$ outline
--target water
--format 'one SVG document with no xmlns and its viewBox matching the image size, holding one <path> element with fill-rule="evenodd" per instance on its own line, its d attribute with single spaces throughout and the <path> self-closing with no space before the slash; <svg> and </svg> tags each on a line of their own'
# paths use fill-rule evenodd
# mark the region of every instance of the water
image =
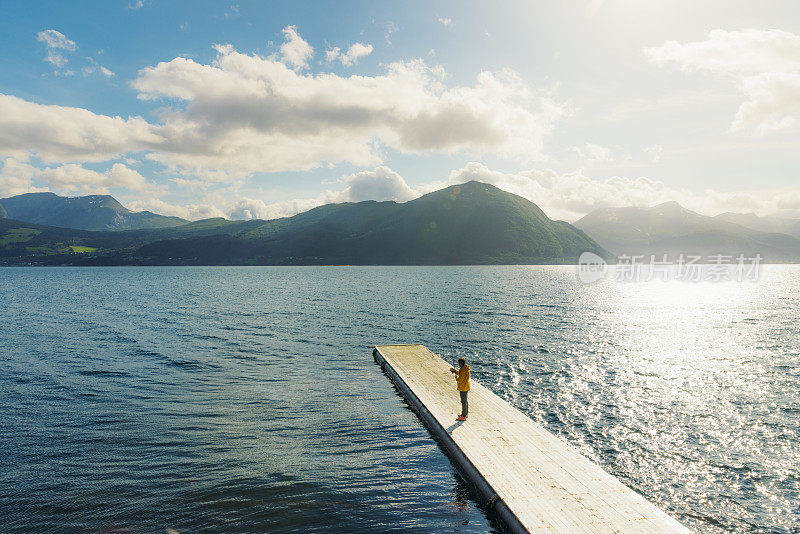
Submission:
<svg viewBox="0 0 800 534">
<path fill-rule="evenodd" d="M 446 322 L 455 348 L 471 360 L 473 376 L 692 528 L 706 532 L 797 532 L 800 521 L 800 367 L 800 266 L 767 266 L 759 283 L 578 283 L 573 267 L 179 268 L 8 268 L 0 270 L 0 522 L 3 532 L 232 532 L 353 532 L 357 531 L 486 532 L 500 529 L 475 501 L 462 480 L 372 360 L 369 344 L 420 341 L 439 353 L 448 353 Z"/>
</svg>

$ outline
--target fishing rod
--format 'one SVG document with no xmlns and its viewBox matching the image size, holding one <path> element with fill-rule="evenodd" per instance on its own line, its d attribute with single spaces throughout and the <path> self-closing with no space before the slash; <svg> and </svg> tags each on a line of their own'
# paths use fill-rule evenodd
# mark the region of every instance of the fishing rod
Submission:
<svg viewBox="0 0 800 534">
<path fill-rule="evenodd" d="M 452 360 L 453 366 L 451 367 L 455 368 L 456 359 L 453 350 L 452 345 L 452 341 L 449 332 L 449 326 L 448 322 L 445 321 L 447 339 L 450 353 L 450 359 Z"/>
</svg>

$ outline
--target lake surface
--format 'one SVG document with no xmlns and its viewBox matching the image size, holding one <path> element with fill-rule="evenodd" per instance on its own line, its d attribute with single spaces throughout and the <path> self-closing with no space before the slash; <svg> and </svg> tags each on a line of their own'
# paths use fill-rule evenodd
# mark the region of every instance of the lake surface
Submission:
<svg viewBox="0 0 800 534">
<path fill-rule="evenodd" d="M 182 532 L 486 532 L 498 529 L 372 359 L 369 344 L 419 341 L 441 355 L 467 355 L 474 377 L 689 526 L 704 532 L 798 532 L 800 513 L 800 266 L 765 266 L 759 282 L 653 282 L 581 284 L 571 266 L 512 267 L 106 268 L 0 268 L 0 522 L 3 532 L 75 532 L 164 533 L 167 527 Z"/>
</svg>

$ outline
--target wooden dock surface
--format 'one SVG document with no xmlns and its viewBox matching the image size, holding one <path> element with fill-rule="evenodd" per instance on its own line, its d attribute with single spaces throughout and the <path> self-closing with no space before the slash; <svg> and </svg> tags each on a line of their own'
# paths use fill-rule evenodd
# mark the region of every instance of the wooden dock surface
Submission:
<svg viewBox="0 0 800 534">
<path fill-rule="evenodd" d="M 469 418 L 464 424 L 454 420 L 460 412 L 460 403 L 449 364 L 422 345 L 383 345 L 374 347 L 375 358 L 446 452 L 478 490 L 511 532 L 561 532 L 624 533 L 690 532 L 684 526 L 585 457 L 564 441 L 552 434 L 473 379 L 469 396 Z"/>
</svg>

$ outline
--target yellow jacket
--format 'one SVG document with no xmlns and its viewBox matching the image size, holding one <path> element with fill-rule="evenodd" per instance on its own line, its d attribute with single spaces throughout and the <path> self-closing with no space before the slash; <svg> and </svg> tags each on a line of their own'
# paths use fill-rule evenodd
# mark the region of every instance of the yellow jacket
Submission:
<svg viewBox="0 0 800 534">
<path fill-rule="evenodd" d="M 469 365 L 465 364 L 462 368 L 456 370 L 455 376 L 456 380 L 457 386 L 458 391 L 469 391 L 470 389 L 469 378 L 470 380 L 470 369 Z"/>
</svg>

